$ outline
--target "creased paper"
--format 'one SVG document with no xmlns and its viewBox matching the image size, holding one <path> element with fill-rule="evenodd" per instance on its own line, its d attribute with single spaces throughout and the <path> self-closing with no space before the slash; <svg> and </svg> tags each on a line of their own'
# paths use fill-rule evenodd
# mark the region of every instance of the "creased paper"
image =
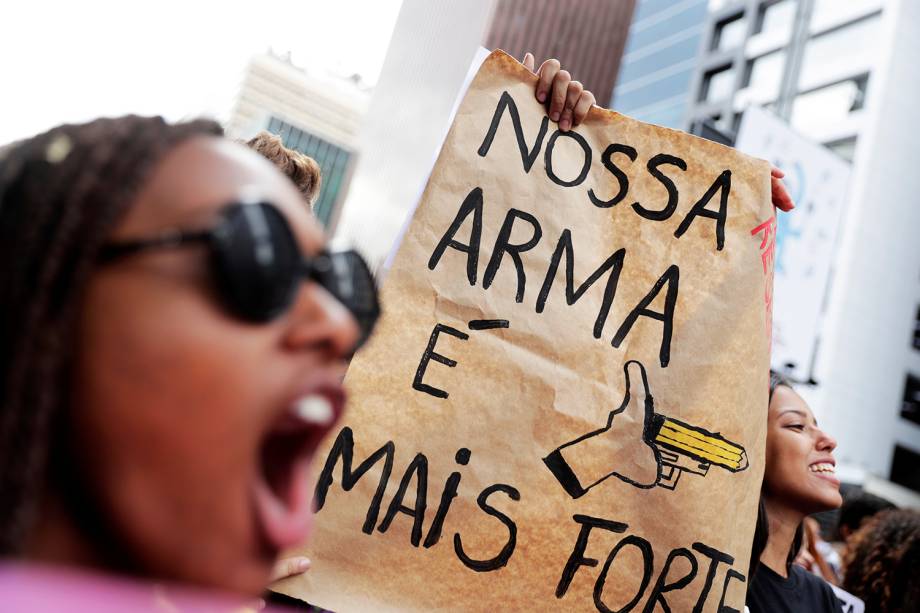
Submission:
<svg viewBox="0 0 920 613">
<path fill-rule="evenodd" d="M 346 381 L 351 403 L 343 425 L 317 454 L 316 530 L 305 552 L 314 562 L 308 574 L 281 583 L 276 589 L 334 611 L 620 611 L 742 609 L 764 457 L 773 241 L 769 165 L 720 145 L 594 107 L 579 129 L 560 133 L 534 97 L 535 76 L 498 50 L 486 60 L 463 101 L 383 290 L 384 315 L 372 342 L 353 359 Z"/>
</svg>

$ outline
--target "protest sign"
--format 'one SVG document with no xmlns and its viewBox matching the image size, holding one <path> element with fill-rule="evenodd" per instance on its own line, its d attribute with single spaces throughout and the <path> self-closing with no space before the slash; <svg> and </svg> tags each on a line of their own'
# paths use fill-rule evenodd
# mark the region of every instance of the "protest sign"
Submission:
<svg viewBox="0 0 920 613">
<path fill-rule="evenodd" d="M 383 289 L 384 314 L 374 338 L 353 360 L 346 380 L 351 406 L 339 431 L 317 455 L 316 532 L 304 553 L 314 560 L 310 572 L 275 586 L 282 592 L 340 612 L 462 610 L 474 611 L 611 610 L 742 610 L 763 463 L 769 364 L 769 313 L 775 221 L 770 200 L 769 165 L 720 145 L 594 107 L 577 131 L 559 132 L 534 97 L 535 75 L 498 50 L 485 61 L 465 97 Z"/>
<path fill-rule="evenodd" d="M 862 600 L 839 587 L 832 584 L 830 584 L 841 606 L 842 613 L 864 613 L 865 609 L 865 605 Z"/>
<path fill-rule="evenodd" d="M 735 146 L 742 152 L 768 160 L 786 173 L 784 180 L 797 207 L 796 214 L 778 217 L 774 286 L 777 298 L 773 314 L 773 338 L 771 355 L 773 367 L 794 380 L 803 381 L 814 380 L 823 314 L 831 281 L 837 238 L 846 206 L 850 164 L 822 146 L 810 141 L 793 131 L 787 123 L 761 107 L 753 106 L 745 109 Z"/>
</svg>

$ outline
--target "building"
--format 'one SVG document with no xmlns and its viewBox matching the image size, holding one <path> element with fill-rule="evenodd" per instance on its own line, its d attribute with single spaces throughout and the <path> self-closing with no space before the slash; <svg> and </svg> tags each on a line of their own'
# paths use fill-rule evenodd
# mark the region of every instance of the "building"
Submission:
<svg viewBox="0 0 920 613">
<path fill-rule="evenodd" d="M 690 95 L 693 79 L 697 69 L 697 55 L 701 46 L 707 19 L 709 0 L 639 0 L 630 29 L 613 97 L 612 109 L 643 121 L 677 129 L 688 129 L 688 110 L 692 102 Z"/>
<path fill-rule="evenodd" d="M 420 197 L 448 129 L 456 105 L 482 46 L 501 48 L 521 59 L 526 51 L 532 51 L 539 60 L 555 55 L 593 92 L 601 105 L 614 80 L 634 0 L 469 0 L 462 2 L 446 0 L 404 0 L 361 136 L 362 154 L 335 239 L 336 243 L 356 245 L 377 267 L 386 259 Z"/>
<path fill-rule="evenodd" d="M 564 67 L 569 67 L 576 78 L 595 94 L 597 105 L 609 107 L 610 97 L 617 75 L 636 0 L 497 0 L 492 20 L 484 44 L 489 49 L 499 48 L 520 59 L 528 51 L 534 53 L 538 62 L 546 58 L 558 58 Z"/>
<path fill-rule="evenodd" d="M 744 110 L 752 105 L 765 107 L 805 137 L 828 148 L 853 163 L 846 208 L 823 319 L 810 386 L 802 389 L 824 427 L 839 440 L 837 455 L 850 475 L 877 475 L 920 492 L 920 243 L 914 235 L 920 224 L 920 177 L 908 167 L 920 90 L 910 58 L 920 55 L 920 3 L 909 0 L 725 0 L 710 3 L 686 119 L 687 126 L 709 121 L 732 140 Z"/>
<path fill-rule="evenodd" d="M 816 1 L 812 19 L 833 19 L 838 25 L 807 42 L 799 82 L 803 91 L 792 101 L 792 123 L 822 142 L 828 142 L 844 155 L 852 151 L 854 166 L 849 188 L 849 209 L 838 254 L 817 372 L 818 386 L 816 402 L 831 427 L 840 432 L 840 455 L 868 471 L 920 492 L 920 400 L 916 383 L 920 373 L 920 353 L 915 342 L 920 302 L 920 243 L 915 236 L 920 224 L 920 176 L 912 166 L 920 89 L 914 58 L 920 56 L 920 4 L 913 0 L 884 0 L 880 13 L 870 13 L 870 2 L 829 3 Z M 829 59 L 830 68 L 819 83 L 807 66 L 816 53 L 813 43 Z M 847 21 L 857 6 L 867 11 L 864 18 Z M 814 100 L 827 99 L 822 114 Z"/>
<path fill-rule="evenodd" d="M 920 3 L 909 0 L 639 0 L 614 93 L 613 108 L 642 120 L 699 133 L 728 144 L 733 143 L 744 111 L 752 105 L 764 107 L 811 141 L 823 145 L 852 164 L 845 217 L 842 221 L 829 288 L 815 288 L 826 307 L 818 330 L 819 344 L 809 383 L 801 389 L 826 429 L 837 436 L 843 472 L 855 481 L 876 482 L 878 476 L 920 493 L 920 242 L 913 235 L 920 222 L 918 173 L 908 169 L 920 89 L 909 59 L 920 54 Z"/>
<path fill-rule="evenodd" d="M 830 148 L 846 159 L 853 160 L 857 138 L 865 121 L 863 112 L 869 78 L 883 50 L 883 42 L 879 37 L 885 0 L 723 0 L 711 3 L 692 89 L 693 104 L 688 117 L 688 125 L 695 121 L 711 120 L 730 136 L 737 131 L 741 112 L 750 104 L 765 106 L 803 135 Z"/>
<path fill-rule="evenodd" d="M 279 135 L 286 146 L 305 153 L 317 161 L 322 171 L 321 191 L 314 203 L 314 213 L 329 230 L 333 230 L 339 217 L 359 149 L 357 136 L 366 112 L 370 93 L 361 87 L 358 79 L 341 79 L 311 75 L 291 63 L 289 56 L 280 56 L 271 52 L 253 57 L 245 72 L 236 103 L 226 127 L 229 136 L 246 140 L 263 129 Z"/>
<path fill-rule="evenodd" d="M 838 438 L 842 472 L 867 480 L 874 474 L 920 492 L 920 241 L 913 235 L 920 226 L 920 174 L 910 167 L 920 90 L 913 59 L 920 56 L 920 2 L 903 0 L 639 0 L 614 94 L 613 108 L 646 121 L 687 130 L 698 120 L 712 120 L 731 142 L 741 114 L 749 105 L 765 106 L 806 136 L 852 161 L 849 194 L 820 331 L 821 342 L 811 377 L 817 384 L 801 388 L 823 427 Z M 492 0 L 462 2 L 404 0 L 361 139 L 364 149 L 336 241 L 356 245 L 378 265 L 391 249 L 425 185 L 478 46 L 506 17 Z M 513 41 L 502 46 L 521 55 Z"/>
</svg>

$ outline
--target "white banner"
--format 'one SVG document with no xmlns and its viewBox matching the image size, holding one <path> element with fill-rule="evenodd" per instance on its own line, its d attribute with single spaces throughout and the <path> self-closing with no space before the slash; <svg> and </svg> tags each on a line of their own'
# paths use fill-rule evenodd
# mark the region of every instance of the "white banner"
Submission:
<svg viewBox="0 0 920 613">
<path fill-rule="evenodd" d="M 779 214 L 777 220 L 773 315 L 772 366 L 796 380 L 807 380 L 811 377 L 824 306 L 841 218 L 846 202 L 850 164 L 823 147 L 808 140 L 795 132 L 784 122 L 760 107 L 750 107 L 744 112 L 735 147 L 744 153 L 768 160 L 786 173 L 784 181 L 796 205 L 793 214 Z"/>
</svg>

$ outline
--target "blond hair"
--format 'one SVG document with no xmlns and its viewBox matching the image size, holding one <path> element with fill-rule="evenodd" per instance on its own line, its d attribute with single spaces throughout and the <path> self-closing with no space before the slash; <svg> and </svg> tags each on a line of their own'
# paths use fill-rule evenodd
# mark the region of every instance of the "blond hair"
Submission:
<svg viewBox="0 0 920 613">
<path fill-rule="evenodd" d="M 285 146 L 280 137 L 265 131 L 264 130 L 245 143 L 249 147 L 269 160 L 291 180 L 303 195 L 311 207 L 320 190 L 321 182 L 321 173 L 319 165 L 310 157 L 300 152 Z"/>
</svg>

